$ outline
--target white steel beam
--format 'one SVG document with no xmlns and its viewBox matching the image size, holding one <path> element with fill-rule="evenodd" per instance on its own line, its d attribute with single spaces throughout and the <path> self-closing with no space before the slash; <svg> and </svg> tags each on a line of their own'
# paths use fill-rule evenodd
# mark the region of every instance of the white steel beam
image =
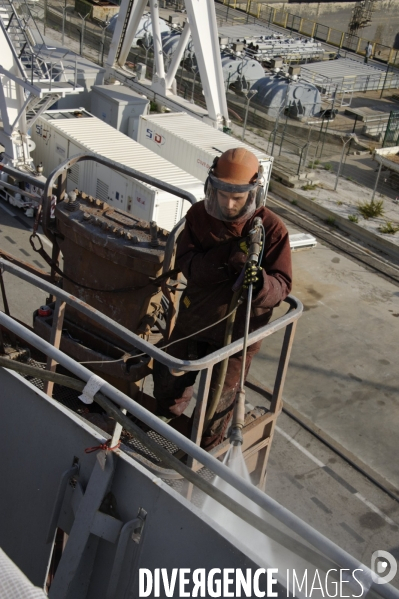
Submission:
<svg viewBox="0 0 399 599">
<path fill-rule="evenodd" d="M 175 110 L 186 110 L 185 102 L 174 93 L 174 79 L 191 31 L 195 53 L 206 103 L 208 114 L 201 117 L 215 127 L 228 126 L 229 122 L 222 67 L 221 62 L 214 0 L 185 0 L 188 22 L 184 28 L 175 53 L 167 73 L 165 74 L 162 45 L 159 23 L 158 0 L 150 0 L 151 17 L 154 43 L 154 53 L 155 71 L 150 88 L 137 81 L 132 81 L 129 77 L 129 85 L 134 88 L 139 87 L 146 87 L 146 94 L 149 98 L 152 91 L 157 97 L 157 101 L 166 105 L 173 104 Z M 113 68 L 121 74 L 147 4 L 147 0 L 122 0 L 121 6 L 106 64 L 110 75 Z"/>
<path fill-rule="evenodd" d="M 141 18 L 143 15 L 147 4 L 147 0 L 135 0 L 132 9 L 126 30 L 119 56 L 115 58 L 119 66 L 124 66 L 140 23 Z M 114 39 L 117 32 L 115 27 Z M 124 0 L 127 4 L 129 0 Z M 120 34 L 123 33 L 121 29 Z"/>
<path fill-rule="evenodd" d="M 185 0 L 187 14 L 190 25 L 192 38 L 197 62 L 209 116 L 213 120 L 217 123 L 224 121 L 227 126 L 229 120 L 221 61 L 216 18 L 214 0 Z"/>
<path fill-rule="evenodd" d="M 171 63 L 170 64 L 166 76 L 166 89 L 170 89 L 172 87 L 173 81 L 176 75 L 177 70 L 183 57 L 184 52 L 187 46 L 191 31 L 190 26 L 187 21 L 182 32 L 177 46 L 173 54 Z"/>
<path fill-rule="evenodd" d="M 155 71 L 153 81 L 156 81 L 156 77 L 164 80 L 165 78 L 164 60 L 163 56 L 162 41 L 160 29 L 159 20 L 158 0 L 150 0 L 150 7 L 152 26 L 152 33 L 154 48 L 154 53 Z"/>
<path fill-rule="evenodd" d="M 117 58 L 117 54 L 123 31 L 124 24 L 128 17 L 129 0 L 122 0 L 116 23 L 109 50 L 106 61 L 106 66 L 109 70 L 115 65 Z"/>
</svg>

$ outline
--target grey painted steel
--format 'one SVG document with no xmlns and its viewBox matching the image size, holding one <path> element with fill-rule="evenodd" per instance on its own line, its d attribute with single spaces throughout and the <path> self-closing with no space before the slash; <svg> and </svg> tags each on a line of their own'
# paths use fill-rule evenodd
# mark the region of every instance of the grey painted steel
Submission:
<svg viewBox="0 0 399 599">
<path fill-rule="evenodd" d="M 144 520 L 138 517 L 126 523 L 123 527 L 120 534 L 116 551 L 113 565 L 109 580 L 106 599 L 114 599 L 122 571 L 123 559 L 127 549 L 130 540 L 137 529 L 141 530 L 144 524 Z"/>
<path fill-rule="evenodd" d="M 277 117 L 281 112 L 282 106 L 288 108 L 291 114 L 295 114 L 303 116 L 316 116 L 320 111 L 322 106 L 320 92 L 314 84 L 301 80 L 295 81 L 281 73 L 267 75 L 259 80 L 252 85 L 251 90 L 258 91 L 253 100 L 254 103 L 263 106 L 270 116 Z"/>
<path fill-rule="evenodd" d="M 274 517 L 341 567 L 348 568 L 353 571 L 357 569 L 364 572 L 362 579 L 367 585 L 371 584 L 372 571 L 300 519 L 257 488 L 249 484 L 213 457 L 152 414 L 108 383 L 104 382 L 101 392 L 160 434 L 174 443 L 188 454 L 238 490 L 245 496 Z M 8 329 L 54 359 L 77 376 L 87 381 L 91 378 L 91 372 L 31 332 L 5 315 L 0 313 L 0 323 Z M 399 592 L 390 585 L 372 585 L 373 589 L 385 599 L 399 599 Z"/>
<path fill-rule="evenodd" d="M 290 532 L 286 533 L 271 524 L 222 491 L 178 460 L 176 457 L 163 448 L 128 418 L 110 401 L 100 393 L 96 393 L 94 401 L 100 405 L 104 410 L 137 439 L 140 443 L 161 460 L 164 465 L 172 468 L 193 485 L 207 494 L 255 529 L 261 532 L 284 548 L 325 572 L 336 565 L 291 536 Z M 55 377 L 54 382 L 83 392 L 85 384 L 80 380 L 46 371 L 4 358 L 0 358 L 0 362 L 3 367 L 37 378 Z M 90 528 L 90 532 L 113 543 L 117 540 L 120 531 L 122 535 L 122 523 L 109 515 L 97 512 Z M 78 510 L 84 494 L 81 486 L 77 481 L 72 499 L 72 510 L 75 515 Z M 55 526 L 60 519 L 62 523 L 61 528 L 69 535 L 73 525 L 67 521 L 60 515 L 55 522 Z M 204 370 L 201 374 L 201 379 L 205 375 L 210 377 L 210 370 Z M 135 539 L 142 533 L 136 529 Z M 59 493 L 54 504 L 59 505 Z M 114 443 L 112 438 L 109 443 L 112 448 Z M 165 470 L 160 475 L 163 479 Z M 65 479 L 65 472 L 61 480 Z"/>
<path fill-rule="evenodd" d="M 79 467 L 76 463 L 73 467 L 67 470 L 62 474 L 59 487 L 57 491 L 56 499 L 53 510 L 48 531 L 46 542 L 49 543 L 54 540 L 57 524 L 62 506 L 67 485 L 70 479 L 79 473 Z"/>
<path fill-rule="evenodd" d="M 77 582 L 76 577 L 77 570 L 82 567 L 82 558 L 85 553 L 84 565 L 87 569 L 86 572 L 90 572 L 92 568 L 96 550 L 100 540 L 97 535 L 90 539 L 93 524 L 97 513 L 100 508 L 106 493 L 110 489 L 115 467 L 115 455 L 111 452 L 102 452 L 97 455 L 96 462 L 85 492 L 79 505 L 71 531 L 49 592 L 50 599 L 66 599 L 71 596 L 77 599 L 82 599 L 86 597 L 91 577 L 86 576 Z"/>
<path fill-rule="evenodd" d="M 0 509 L 2 516 L 0 531 L 0 544 L 10 557 L 35 585 L 44 586 L 52 546 L 45 543 L 45 531 L 61 475 L 71 465 L 74 455 L 80 461 L 79 481 L 74 490 L 69 484 L 63 511 L 68 511 L 71 501 L 79 486 L 87 491 L 97 460 L 97 453 L 85 454 L 85 448 L 105 442 L 105 438 L 77 415 L 47 396 L 28 382 L 4 369 L 0 369 L 0 384 L 4 414 L 0 420 L 0 433 L 6 448 L 0 466 L 1 481 L 7 485 L 7 493 L 0 493 Z M 119 570 L 120 574 L 114 598 L 125 599 L 138 596 L 138 568 L 207 568 L 247 568 L 256 569 L 258 565 L 256 558 L 249 556 L 243 545 L 198 509 L 127 455 L 122 452 L 113 456 L 116 465 L 112 483 L 112 491 L 122 523 L 131 522 L 143 508 L 148 514 L 141 536 L 130 537 Z M 80 595 L 75 592 L 75 586 L 86 584 L 86 579 L 91 578 L 85 599 L 104 599 L 116 556 L 117 544 L 100 538 L 94 558 L 84 554 L 68 599 L 77 599 Z M 266 582 L 261 580 L 261 589 L 266 591 Z"/>
</svg>

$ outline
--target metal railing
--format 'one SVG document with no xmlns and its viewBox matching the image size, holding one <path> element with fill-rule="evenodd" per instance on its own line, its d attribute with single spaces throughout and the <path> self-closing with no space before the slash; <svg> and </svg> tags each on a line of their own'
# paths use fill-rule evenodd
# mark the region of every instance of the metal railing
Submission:
<svg viewBox="0 0 399 599">
<path fill-rule="evenodd" d="M 183 360 L 175 358 L 135 334 L 83 301 L 4 259 L 0 259 L 0 271 L 9 273 L 55 297 L 56 301 L 52 326 L 52 337 L 56 338 L 55 332 L 62 330 L 64 305 L 72 307 L 94 322 L 103 326 L 112 334 L 118 337 L 130 346 L 165 365 L 175 373 L 201 371 L 197 404 L 205 414 L 206 406 L 213 367 L 218 363 L 242 350 L 244 341 L 242 338 L 198 360 Z M 281 399 L 286 372 L 297 321 L 301 315 L 303 308 L 301 302 L 292 296 L 288 296 L 285 301 L 289 308 L 285 315 L 251 333 L 248 338 L 249 346 L 281 330 L 286 329 L 283 345 L 271 401 Z M 208 454 L 153 415 L 133 400 L 104 381 L 102 392 L 160 434 L 179 446 L 195 459 L 206 466 L 215 464 L 213 457 L 209 462 Z M 84 381 L 88 381 L 92 374 L 88 369 L 59 350 L 60 338 L 52 345 L 39 337 L 34 333 L 13 320 L 11 316 L 0 312 L 0 324 L 51 358 L 49 369 L 53 369 L 55 364 L 59 363 Z"/>
<path fill-rule="evenodd" d="M 332 563 L 349 570 L 363 572 L 362 582 L 367 586 L 371 585 L 375 593 L 387 599 L 399 599 L 399 592 L 389 584 L 381 585 L 374 584 L 375 576 L 371 570 L 256 487 L 248 483 L 218 460 L 162 421 L 112 385 L 104 381 L 100 392 L 121 408 L 138 418 L 148 426 L 183 450 L 195 460 L 202 464 L 299 536 L 316 549 L 327 558 L 327 563 Z M 188 362 L 172 358 L 166 354 L 71 295 L 4 260 L 0 260 L 0 269 L 9 273 L 56 296 L 58 305 L 66 303 L 85 314 L 95 321 L 105 326 L 142 351 L 170 367 L 185 371 L 201 369 L 200 389 L 204 397 L 209 386 L 210 375 L 213 365 L 241 349 L 243 344 L 242 339 L 200 360 Z M 88 382 L 93 374 L 89 370 L 2 312 L 0 312 L 0 325 L 61 365 L 81 380 Z M 288 314 L 258 330 L 249 336 L 250 341 L 255 342 L 286 326 L 294 328 L 302 309 L 301 302 L 290 296 L 286 301 L 290 307 Z M 242 515 L 245 520 L 245 507 Z M 307 549 L 300 543 L 301 549 Z M 296 542 L 295 551 L 299 547 Z"/>
</svg>

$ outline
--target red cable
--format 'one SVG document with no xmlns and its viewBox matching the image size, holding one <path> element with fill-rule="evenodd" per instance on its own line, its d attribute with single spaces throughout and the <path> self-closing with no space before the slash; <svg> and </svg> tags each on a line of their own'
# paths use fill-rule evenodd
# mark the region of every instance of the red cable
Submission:
<svg viewBox="0 0 399 599">
<path fill-rule="evenodd" d="M 91 453 L 100 450 L 110 451 L 114 451 L 118 449 L 120 447 L 121 441 L 120 441 L 113 447 L 108 446 L 110 445 L 111 440 L 109 439 L 104 443 L 97 446 L 90 447 L 85 449 L 85 453 Z"/>
</svg>

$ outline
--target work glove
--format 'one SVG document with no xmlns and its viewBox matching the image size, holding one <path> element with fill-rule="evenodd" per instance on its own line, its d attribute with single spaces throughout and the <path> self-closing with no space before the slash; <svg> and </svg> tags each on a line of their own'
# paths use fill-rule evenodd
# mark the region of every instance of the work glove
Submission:
<svg viewBox="0 0 399 599">
<path fill-rule="evenodd" d="M 239 239 L 234 243 L 228 262 L 228 273 L 230 278 L 233 278 L 237 276 L 245 265 L 247 260 L 250 242 L 249 235 L 248 237 Z"/>
<path fill-rule="evenodd" d="M 245 264 L 247 259 L 248 249 L 247 243 L 245 238 L 243 239 L 239 239 L 234 242 L 227 264 L 228 268 L 228 273 L 230 278 L 236 278 L 241 271 Z"/>
<path fill-rule="evenodd" d="M 262 289 L 264 280 L 263 279 L 263 269 L 255 264 L 248 264 L 245 270 L 244 278 L 243 287 L 247 289 L 251 283 L 253 286 L 253 294 L 256 294 Z"/>
</svg>

